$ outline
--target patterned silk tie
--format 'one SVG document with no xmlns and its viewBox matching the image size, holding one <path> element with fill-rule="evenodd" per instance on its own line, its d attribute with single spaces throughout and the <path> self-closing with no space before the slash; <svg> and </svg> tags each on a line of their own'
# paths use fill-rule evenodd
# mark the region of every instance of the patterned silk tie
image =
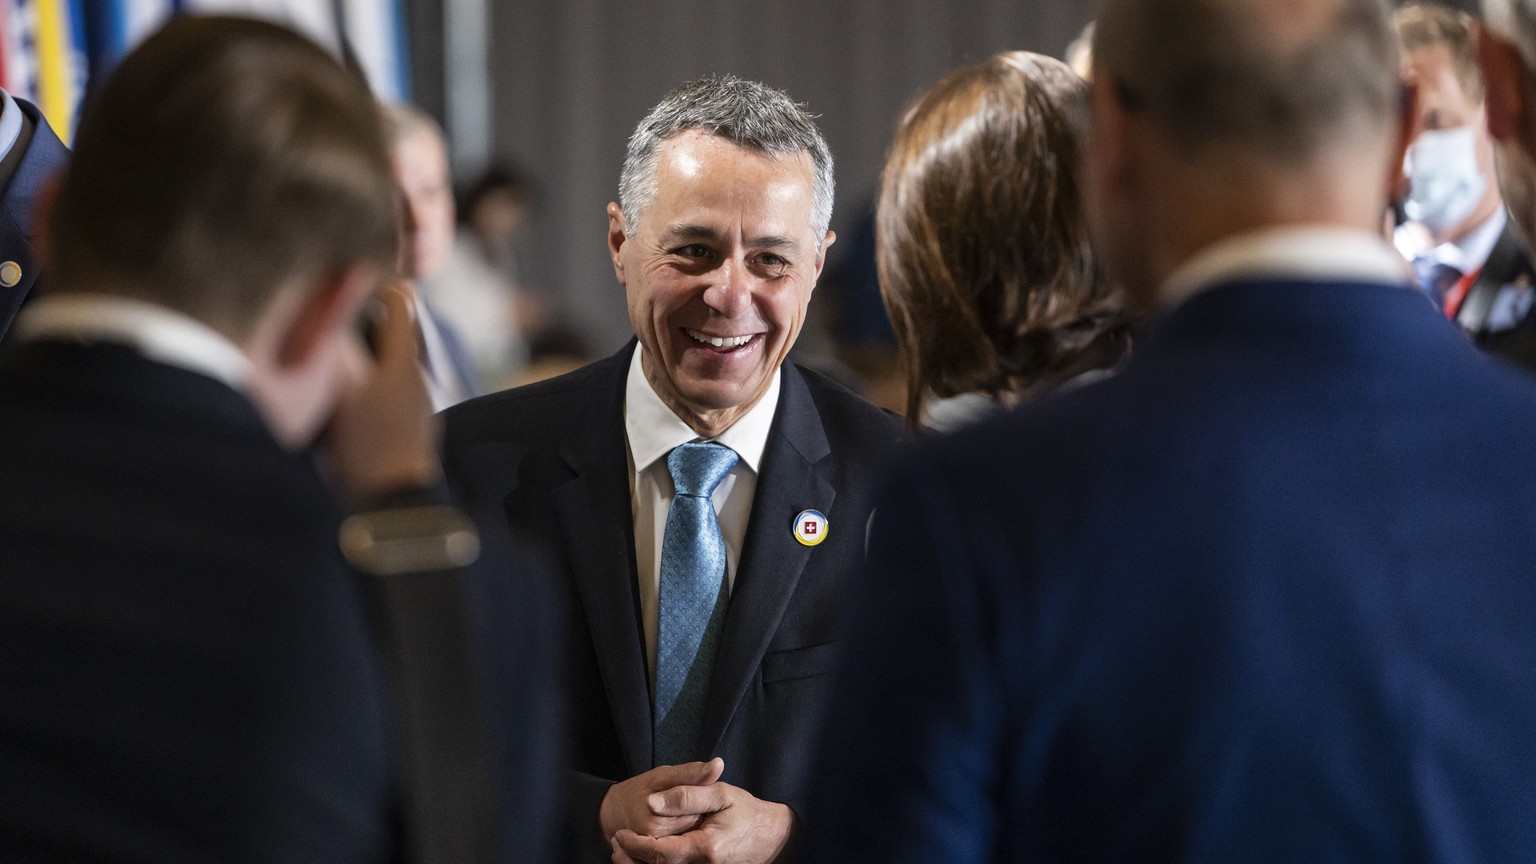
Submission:
<svg viewBox="0 0 1536 864">
<path fill-rule="evenodd" d="M 732 449 L 716 443 L 687 443 L 673 449 L 666 460 L 676 488 L 664 530 L 660 579 L 655 698 L 654 758 L 657 765 L 676 764 L 693 760 L 717 645 L 728 601 L 726 548 L 710 496 L 740 458 Z"/>
</svg>

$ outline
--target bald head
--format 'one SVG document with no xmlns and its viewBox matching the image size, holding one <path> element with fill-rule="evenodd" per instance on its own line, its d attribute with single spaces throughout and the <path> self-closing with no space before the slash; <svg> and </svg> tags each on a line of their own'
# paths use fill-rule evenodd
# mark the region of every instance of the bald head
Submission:
<svg viewBox="0 0 1536 864">
<path fill-rule="evenodd" d="M 1326 149 L 1389 140 L 1400 105 L 1396 47 L 1386 0 L 1103 0 L 1094 45 L 1096 67 L 1128 112 L 1139 115 L 1194 157 L 1239 151 L 1291 165 L 1304 163 Z"/>
</svg>

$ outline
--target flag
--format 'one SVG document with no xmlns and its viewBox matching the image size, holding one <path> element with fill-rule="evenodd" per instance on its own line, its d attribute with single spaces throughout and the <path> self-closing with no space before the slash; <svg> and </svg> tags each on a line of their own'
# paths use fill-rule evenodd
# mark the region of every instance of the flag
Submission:
<svg viewBox="0 0 1536 864">
<path fill-rule="evenodd" d="M 409 101 L 411 92 L 403 0 L 336 0 L 340 27 L 355 58 L 366 74 L 373 88 L 382 100 L 393 102 Z"/>
<path fill-rule="evenodd" d="M 23 0 L 22 7 L 31 6 L 34 13 L 32 39 L 36 75 L 34 88 L 37 105 L 54 129 L 67 144 L 72 138 L 80 105 L 84 95 L 88 69 L 85 42 L 84 18 L 79 0 Z"/>
<path fill-rule="evenodd" d="M 89 66 L 88 90 L 93 90 L 105 77 L 121 58 L 146 36 L 157 28 L 177 9 L 178 0 L 86 0 L 84 7 L 86 53 Z"/>
</svg>

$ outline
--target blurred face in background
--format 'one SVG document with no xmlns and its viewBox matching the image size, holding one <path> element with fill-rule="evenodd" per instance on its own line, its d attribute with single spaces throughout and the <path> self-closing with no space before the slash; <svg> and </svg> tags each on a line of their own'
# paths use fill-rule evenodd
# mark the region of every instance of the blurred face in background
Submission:
<svg viewBox="0 0 1536 864">
<path fill-rule="evenodd" d="M 1424 225 L 1437 243 L 1458 238 L 1484 222 L 1499 206 L 1492 143 L 1483 120 L 1481 96 L 1469 92 L 1458 74 L 1450 46 L 1436 43 L 1412 50 L 1404 60 L 1404 82 L 1416 88 L 1418 104 L 1414 128 L 1415 138 L 1403 165 L 1410 187 L 1405 209 L 1409 218 Z"/>
<path fill-rule="evenodd" d="M 405 220 L 402 252 L 407 276 L 420 279 L 432 275 L 445 263 L 454 239 L 454 204 L 446 148 L 439 136 L 427 129 L 417 129 L 398 141 L 390 153 L 395 175 L 405 200 Z"/>
</svg>

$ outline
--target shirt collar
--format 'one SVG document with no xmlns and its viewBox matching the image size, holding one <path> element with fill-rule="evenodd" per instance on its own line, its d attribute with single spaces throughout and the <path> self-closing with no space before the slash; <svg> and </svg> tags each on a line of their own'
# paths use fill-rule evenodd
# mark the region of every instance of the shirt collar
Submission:
<svg viewBox="0 0 1536 864">
<path fill-rule="evenodd" d="M 1500 206 L 1490 217 L 1459 240 L 1448 241 L 1423 252 L 1415 258 L 1416 264 L 1422 261 L 1427 266 L 1438 264 L 1450 266 L 1463 273 L 1470 273 L 1484 265 L 1505 228 L 1508 220 L 1507 210 Z"/>
<path fill-rule="evenodd" d="M 641 473 L 678 446 L 699 439 L 699 435 L 672 411 L 655 392 L 641 368 L 643 345 L 637 344 L 631 360 L 625 391 L 625 428 L 635 472 Z M 776 411 L 781 384 L 781 370 L 775 370 L 768 389 L 761 399 L 740 419 L 714 440 L 731 448 L 754 474 L 758 473 Z"/>
<path fill-rule="evenodd" d="M 0 90 L 0 159 L 4 159 L 8 154 L 20 136 L 23 124 L 22 111 L 13 98 L 5 90 Z"/>
<path fill-rule="evenodd" d="M 14 333 L 19 339 L 117 343 L 133 348 L 151 360 L 214 378 L 239 391 L 250 375 L 250 361 L 234 343 L 205 324 L 183 314 L 143 300 L 110 295 L 67 293 L 40 297 L 23 309 L 17 320 Z"/>
<path fill-rule="evenodd" d="M 1266 277 L 1358 281 L 1412 286 L 1413 274 L 1406 261 L 1384 240 L 1371 232 L 1328 226 L 1302 226 L 1270 229 L 1236 235 L 1222 240 L 1197 253 L 1168 277 L 1158 295 L 1163 305 L 1169 308 L 1211 286 L 1241 278 Z"/>
</svg>

